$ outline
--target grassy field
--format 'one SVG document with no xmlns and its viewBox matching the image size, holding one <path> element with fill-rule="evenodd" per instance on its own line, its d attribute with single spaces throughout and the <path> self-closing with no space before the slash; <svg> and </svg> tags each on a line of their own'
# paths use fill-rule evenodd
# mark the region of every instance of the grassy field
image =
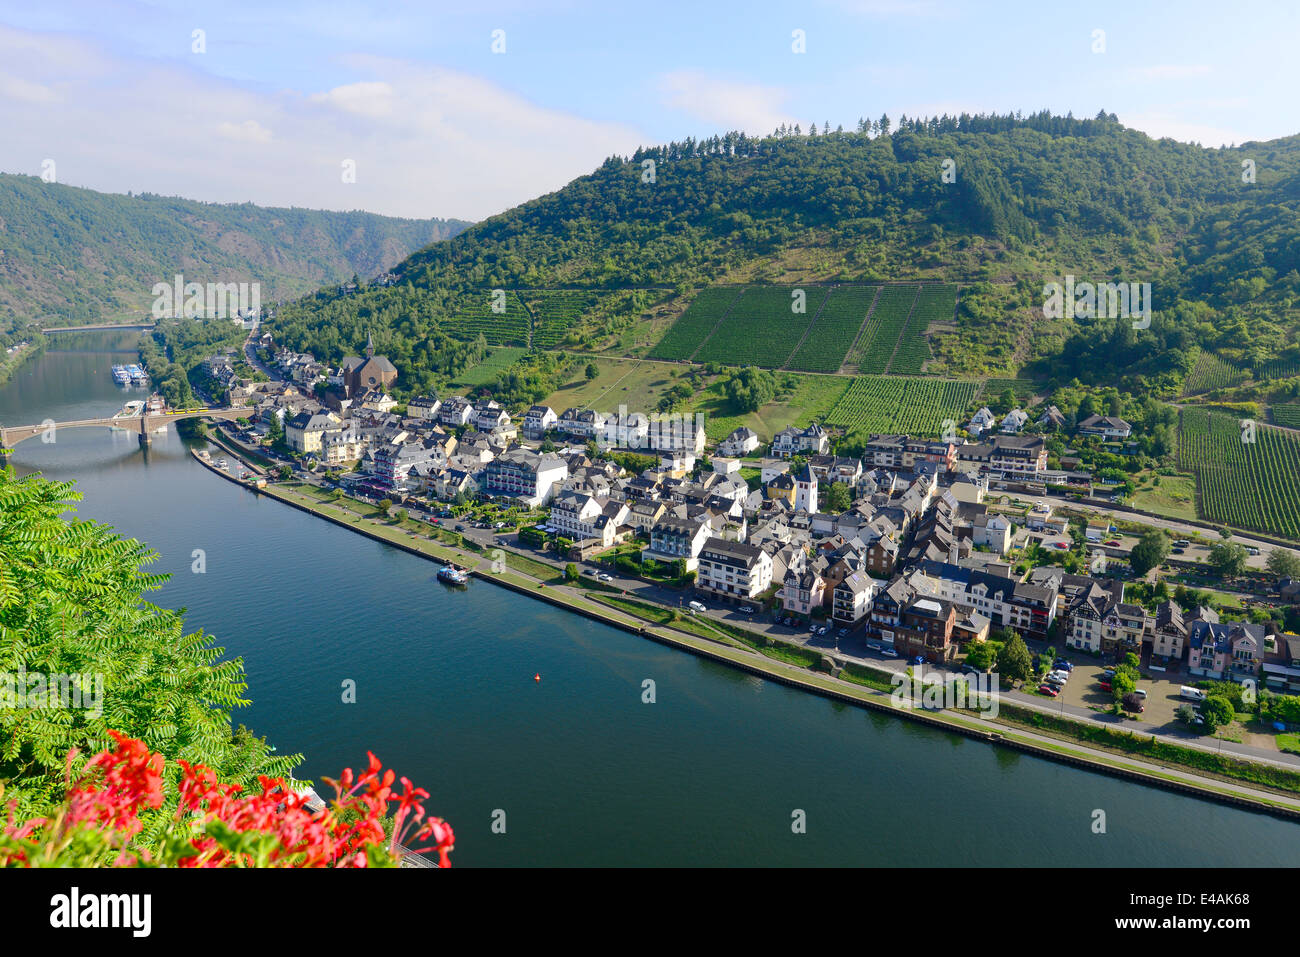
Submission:
<svg viewBox="0 0 1300 957">
<path fill-rule="evenodd" d="M 712 385 L 704 393 L 696 409 L 705 414 L 705 427 L 708 439 L 718 441 L 740 426 L 747 426 L 755 430 L 763 443 L 770 442 L 775 433 L 791 425 L 803 426 L 815 421 L 824 421 L 827 413 L 847 388 L 851 380 L 845 377 L 808 375 L 797 377 L 798 383 L 793 393 L 786 398 L 769 403 L 750 413 L 737 412 L 722 391 L 720 385 Z"/>
<path fill-rule="evenodd" d="M 1129 502 L 1135 507 L 1147 511 L 1176 518 L 1197 519 L 1195 500 L 1195 477 L 1190 475 L 1158 476 L 1160 485 L 1152 485 L 1152 476 L 1148 475 L 1143 478 L 1144 484 L 1137 487 Z"/>
<path fill-rule="evenodd" d="M 631 359 L 593 357 L 588 360 L 594 363 L 599 371 L 597 378 L 589 381 L 582 377 L 564 385 L 542 402 L 555 409 L 558 415 L 568 408 L 594 408 L 601 412 L 616 413 L 620 405 L 625 405 L 630 412 L 637 411 L 646 414 L 655 410 L 660 397 L 689 373 L 691 367 Z"/>
</svg>

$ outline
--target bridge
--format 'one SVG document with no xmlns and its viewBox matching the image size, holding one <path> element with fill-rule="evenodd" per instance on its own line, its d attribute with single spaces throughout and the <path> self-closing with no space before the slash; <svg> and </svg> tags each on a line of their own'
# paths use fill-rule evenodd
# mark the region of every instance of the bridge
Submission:
<svg viewBox="0 0 1300 957">
<path fill-rule="evenodd" d="M 151 330 L 157 324 L 151 320 L 146 322 L 56 327 L 49 327 L 39 330 L 45 334 L 78 332 L 87 331 L 142 330 Z"/>
<path fill-rule="evenodd" d="M 142 446 L 150 445 L 151 433 L 169 423 L 194 418 L 211 418 L 229 421 L 255 414 L 256 409 L 252 407 L 233 407 L 229 408 L 205 408 L 147 413 L 125 417 L 108 417 L 62 422 L 47 421 L 39 424 L 8 427 L 0 427 L 0 447 L 13 448 L 17 443 L 38 435 L 49 433 L 55 434 L 62 429 L 96 427 L 117 428 L 136 433 Z"/>
</svg>

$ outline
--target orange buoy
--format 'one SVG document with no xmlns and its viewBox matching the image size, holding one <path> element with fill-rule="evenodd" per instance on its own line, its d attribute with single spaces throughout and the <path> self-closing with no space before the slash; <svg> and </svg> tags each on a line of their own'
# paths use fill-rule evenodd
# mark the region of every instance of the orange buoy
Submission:
<svg viewBox="0 0 1300 957">
<path fill-rule="evenodd" d="M 535 682 L 540 682 L 540 674 L 535 674 L 534 678 Z"/>
</svg>

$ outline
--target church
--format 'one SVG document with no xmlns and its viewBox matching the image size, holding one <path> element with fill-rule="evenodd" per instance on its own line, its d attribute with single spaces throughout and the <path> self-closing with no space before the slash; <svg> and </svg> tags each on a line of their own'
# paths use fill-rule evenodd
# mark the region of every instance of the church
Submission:
<svg viewBox="0 0 1300 957">
<path fill-rule="evenodd" d="M 364 358 L 352 356 L 346 357 L 342 360 L 341 373 L 345 394 L 348 399 L 355 399 L 369 391 L 386 392 L 398 376 L 396 369 L 386 356 L 375 356 L 372 336 L 368 334 Z"/>
</svg>

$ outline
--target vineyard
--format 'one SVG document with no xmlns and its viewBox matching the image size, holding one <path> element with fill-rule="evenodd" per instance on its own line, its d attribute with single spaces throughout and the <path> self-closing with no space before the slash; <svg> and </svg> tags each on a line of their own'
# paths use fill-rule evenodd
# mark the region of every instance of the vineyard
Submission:
<svg viewBox="0 0 1300 957">
<path fill-rule="evenodd" d="M 881 289 L 873 311 L 871 325 L 866 331 L 858 346 L 857 366 L 862 373 L 884 373 L 888 367 L 898 340 L 905 327 L 919 288 L 912 286 L 886 286 Z"/>
<path fill-rule="evenodd" d="M 1254 442 L 1248 442 L 1238 420 L 1231 415 L 1202 409 L 1184 408 L 1180 417 L 1180 465 L 1197 476 L 1199 514 L 1205 519 L 1241 528 L 1269 532 L 1293 539 L 1300 539 L 1300 436 L 1261 424 L 1254 425 Z"/>
<path fill-rule="evenodd" d="M 1193 368 L 1184 382 L 1183 395 L 1195 395 L 1223 388 L 1230 388 L 1242 383 L 1246 377 L 1243 371 L 1225 361 L 1213 353 L 1201 351 Z"/>
<path fill-rule="evenodd" d="M 742 289 L 734 287 L 715 287 L 702 290 L 649 354 L 650 358 L 669 360 L 689 359 L 741 295 Z"/>
<path fill-rule="evenodd" d="M 839 369 L 847 352 L 857 336 L 880 288 L 871 286 L 838 286 L 831 289 L 806 338 L 787 363 L 788 368 L 806 371 L 833 373 Z"/>
<path fill-rule="evenodd" d="M 926 331 L 932 321 L 952 322 L 955 314 L 957 287 L 948 285 L 925 285 L 920 287 L 909 319 L 902 333 L 889 372 L 896 374 L 921 374 L 927 361 L 932 357 Z"/>
<path fill-rule="evenodd" d="M 477 292 L 458 297 L 449 307 L 449 316 L 444 325 L 446 332 L 456 337 L 471 340 L 482 334 L 489 345 L 527 345 L 530 328 L 529 316 L 517 295 L 512 292 L 506 292 L 504 312 L 498 314 L 492 311 L 492 291 L 482 290 Z"/>
<path fill-rule="evenodd" d="M 903 433 L 921 436 L 937 436 L 943 433 L 945 420 L 949 420 L 954 428 L 959 427 L 976 394 L 978 382 L 867 375 L 855 377 L 841 398 L 827 414 L 826 423 L 843 428 L 847 433 Z"/>
<path fill-rule="evenodd" d="M 1272 380 L 1288 378 L 1300 375 L 1300 358 L 1292 357 L 1272 361 L 1261 364 L 1256 374 L 1256 378 L 1262 380 Z"/>
<path fill-rule="evenodd" d="M 1272 419 L 1275 424 L 1292 429 L 1300 429 L 1300 402 L 1272 405 Z"/>
<path fill-rule="evenodd" d="M 700 362 L 716 362 L 742 366 L 752 365 L 777 369 L 783 365 L 808 328 L 826 296 L 825 287 L 806 287 L 749 286 L 693 357 Z M 793 292 L 798 287 L 806 293 L 806 310 L 802 313 L 792 312 Z"/>
<path fill-rule="evenodd" d="M 584 316 L 592 311 L 607 293 L 591 290 L 522 290 L 519 295 L 527 305 L 533 321 L 532 344 L 535 348 L 549 349 L 558 346 L 571 328 L 580 322 Z"/>
<path fill-rule="evenodd" d="M 834 285 L 714 287 L 702 290 L 649 354 L 651 358 L 746 365 L 834 374 L 846 365 L 866 374 L 922 374 L 931 353 L 926 331 L 933 321 L 953 321 L 958 287 L 952 284 L 908 284 L 879 286 L 847 284 Z M 807 294 L 805 313 L 791 313 L 791 294 L 798 287 Z"/>
</svg>

